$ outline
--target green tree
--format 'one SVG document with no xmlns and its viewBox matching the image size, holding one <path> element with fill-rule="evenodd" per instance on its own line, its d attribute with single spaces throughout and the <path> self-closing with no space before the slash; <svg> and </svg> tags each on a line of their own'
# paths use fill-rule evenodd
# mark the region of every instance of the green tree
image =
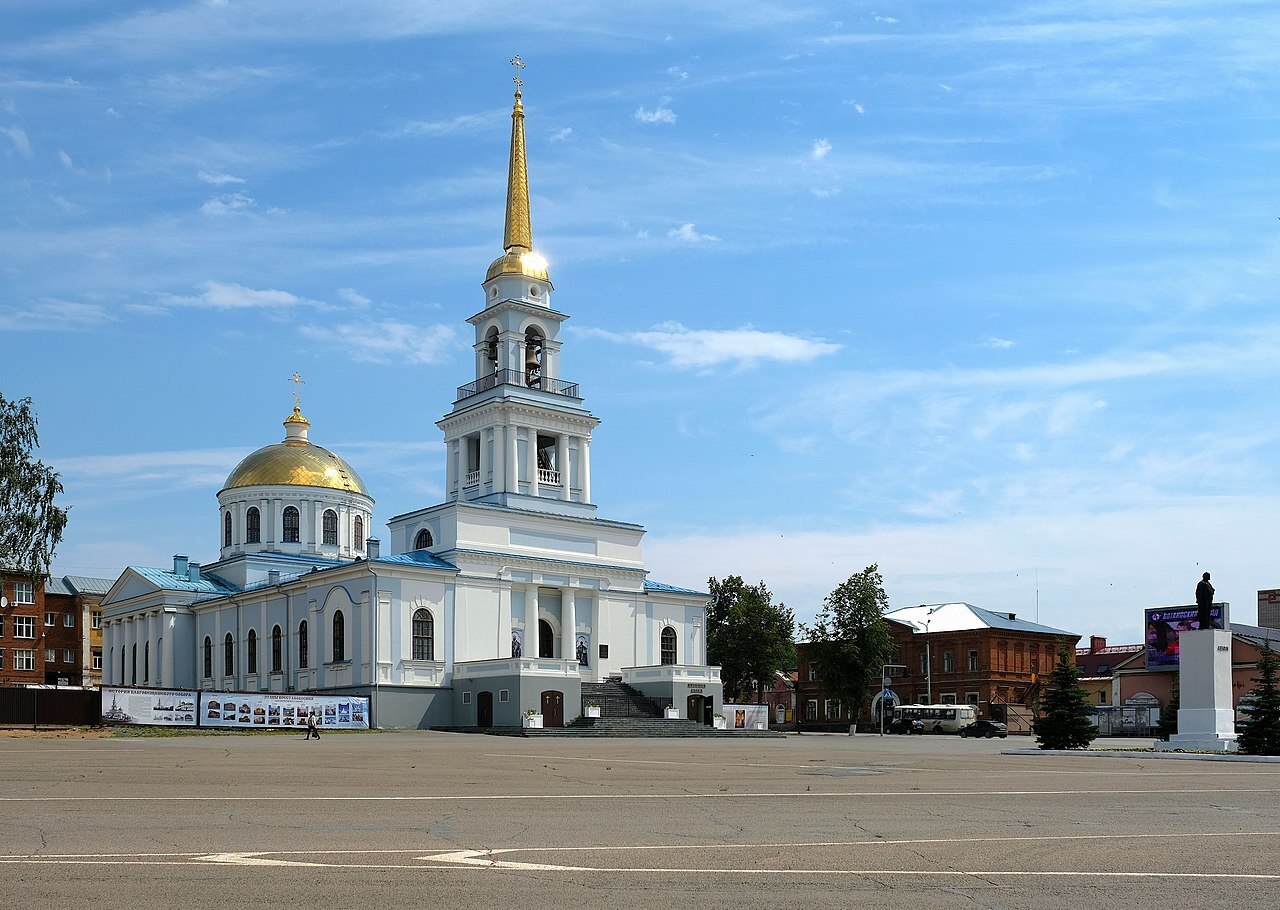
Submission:
<svg viewBox="0 0 1280 910">
<path fill-rule="evenodd" d="M 828 595 L 812 626 L 804 626 L 803 630 L 809 641 L 809 653 L 817 668 L 824 691 L 847 705 L 853 718 L 867 699 L 868 690 L 873 680 L 879 681 L 882 665 L 888 661 L 892 648 L 888 622 L 884 618 L 889 602 L 876 564 L 848 578 Z"/>
<path fill-rule="evenodd" d="M 1157 728 L 1157 734 L 1161 740 L 1168 741 L 1170 736 L 1177 733 L 1177 714 L 1180 707 L 1180 681 L 1178 675 L 1174 674 L 1170 700 L 1160 711 Z"/>
<path fill-rule="evenodd" d="M 726 700 L 731 701 L 750 696 L 753 687 L 756 702 L 762 701 L 764 690 L 772 685 L 774 673 L 795 666 L 794 615 L 785 605 L 772 603 L 771 594 L 763 582 L 748 586 L 740 576 L 728 576 L 722 582 L 713 577 L 708 582 L 713 599 L 707 615 L 707 647 L 709 664 L 721 666 L 721 678 Z"/>
<path fill-rule="evenodd" d="M 1087 747 L 1096 736 L 1097 730 L 1091 719 L 1093 712 L 1087 693 L 1078 683 L 1080 674 L 1074 663 L 1074 657 L 1063 640 L 1059 646 L 1058 662 L 1048 676 L 1045 690 L 1041 698 L 1042 713 L 1032 722 L 1037 742 L 1042 749 L 1074 749 Z"/>
<path fill-rule="evenodd" d="M 61 540 L 68 518 L 67 510 L 57 506 L 54 499 L 64 491 L 58 474 L 31 455 L 38 446 L 37 419 L 28 397 L 11 402 L 0 393 L 0 517 L 0 568 L 39 578 L 47 574 L 56 548 Z"/>
<path fill-rule="evenodd" d="M 1280 669 L 1280 660 L 1268 641 L 1264 641 L 1257 667 L 1260 675 L 1252 678 L 1257 685 L 1247 696 L 1249 707 L 1248 718 L 1238 739 L 1238 748 L 1243 753 L 1257 755 L 1280 755 L 1280 689 L 1277 685 L 1277 676 Z"/>
</svg>

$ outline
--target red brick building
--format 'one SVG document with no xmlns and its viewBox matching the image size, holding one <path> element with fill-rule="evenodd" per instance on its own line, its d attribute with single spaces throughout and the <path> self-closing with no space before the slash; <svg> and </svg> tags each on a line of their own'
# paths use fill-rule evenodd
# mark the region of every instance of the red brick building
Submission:
<svg viewBox="0 0 1280 910">
<path fill-rule="evenodd" d="M 2 573 L 0 579 L 0 634 L 0 685 L 25 685 L 42 684 L 45 680 L 45 598 L 43 580 L 13 573 Z"/>
<path fill-rule="evenodd" d="M 895 652 L 889 662 L 907 667 L 894 672 L 890 688 L 900 704 L 928 704 L 969 703 L 978 707 L 978 717 L 1008 720 L 1024 716 L 1038 703 L 1040 679 L 1056 662 L 1059 648 L 1065 642 L 1072 657 L 1079 635 L 1023 619 L 1012 613 L 989 611 L 963 602 L 904 608 L 887 613 Z M 807 644 L 800 643 L 798 650 L 797 710 L 799 730 L 847 729 L 855 717 L 860 724 L 873 725 L 875 716 L 872 705 L 878 698 L 852 708 L 828 697 L 822 688 L 820 667 L 810 660 Z"/>
</svg>

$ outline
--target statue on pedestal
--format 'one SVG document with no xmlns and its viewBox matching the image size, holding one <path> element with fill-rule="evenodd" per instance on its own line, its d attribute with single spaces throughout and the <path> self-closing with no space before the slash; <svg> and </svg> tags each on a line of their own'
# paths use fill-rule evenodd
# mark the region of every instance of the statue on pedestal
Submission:
<svg viewBox="0 0 1280 910">
<path fill-rule="evenodd" d="M 1198 628 L 1203 630 L 1215 628 L 1211 614 L 1214 598 L 1215 590 L 1210 581 L 1210 573 L 1206 571 L 1197 586 L 1195 595 L 1196 599 Z"/>
</svg>

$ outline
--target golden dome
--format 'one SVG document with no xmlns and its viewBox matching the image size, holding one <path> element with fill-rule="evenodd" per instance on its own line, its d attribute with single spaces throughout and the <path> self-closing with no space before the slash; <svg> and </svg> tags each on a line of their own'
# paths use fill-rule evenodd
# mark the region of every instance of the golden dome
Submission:
<svg viewBox="0 0 1280 910">
<path fill-rule="evenodd" d="M 534 252 L 513 248 L 492 262 L 486 274 L 486 282 L 504 274 L 520 275 L 549 282 L 546 259 Z"/>
<path fill-rule="evenodd" d="M 307 433 L 310 423 L 301 413 L 300 408 L 295 407 L 293 413 L 284 422 L 287 435 L 284 441 L 258 449 L 242 460 L 227 478 L 223 490 L 261 485 L 282 485 L 301 486 L 348 491 L 368 497 L 369 493 L 356 471 L 341 457 L 308 441 Z"/>
</svg>

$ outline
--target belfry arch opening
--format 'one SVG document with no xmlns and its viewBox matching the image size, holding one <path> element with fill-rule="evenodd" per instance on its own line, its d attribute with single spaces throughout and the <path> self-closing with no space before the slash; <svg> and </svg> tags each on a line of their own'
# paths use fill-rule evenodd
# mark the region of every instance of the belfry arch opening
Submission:
<svg viewBox="0 0 1280 910">
<path fill-rule="evenodd" d="M 499 367 L 499 331 L 496 326 L 490 328 L 485 336 L 484 349 L 485 362 L 491 372 L 496 372 Z"/>
<path fill-rule="evenodd" d="M 544 368 L 545 339 L 540 329 L 531 326 L 526 330 L 524 347 L 525 353 L 524 373 L 526 385 L 531 388 L 541 388 Z"/>
</svg>

